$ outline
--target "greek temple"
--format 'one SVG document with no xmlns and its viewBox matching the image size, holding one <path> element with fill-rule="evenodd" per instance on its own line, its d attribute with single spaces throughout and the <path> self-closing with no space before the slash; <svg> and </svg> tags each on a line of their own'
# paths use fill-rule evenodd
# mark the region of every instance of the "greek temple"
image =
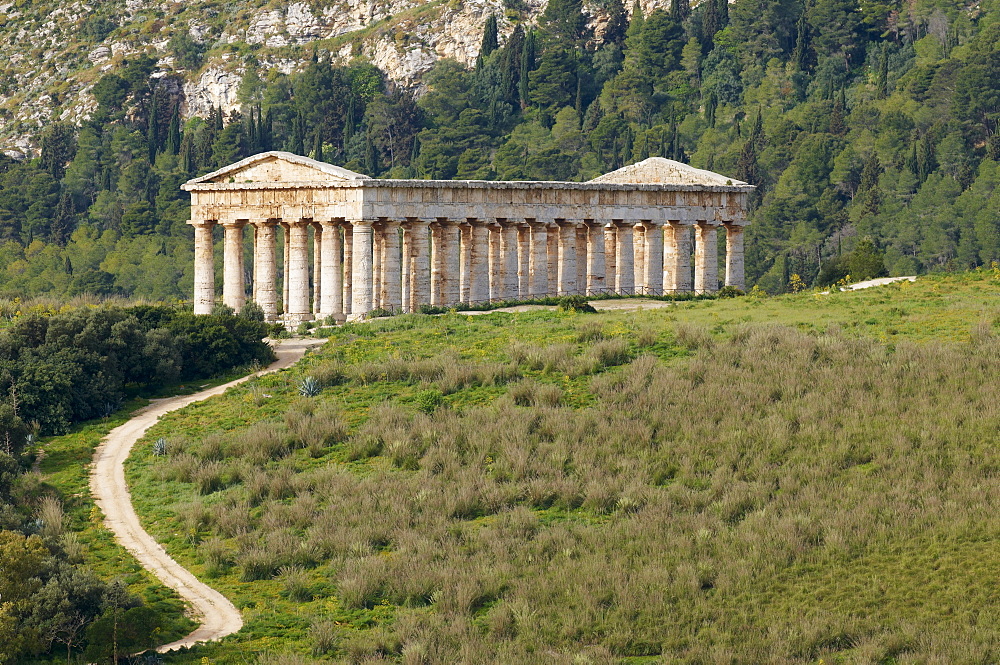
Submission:
<svg viewBox="0 0 1000 665">
<path fill-rule="evenodd" d="M 250 296 L 263 310 L 267 320 L 292 324 L 329 317 L 338 320 L 362 318 L 374 310 L 417 311 L 422 305 L 443 306 L 580 294 L 660 295 L 666 293 L 713 293 L 720 287 L 718 227 L 725 228 L 724 284 L 744 288 L 744 242 L 746 199 L 754 186 L 656 156 L 585 182 L 479 181 L 378 179 L 286 152 L 274 151 L 258 154 L 183 184 L 191 194 L 191 223 L 195 233 L 194 313 L 209 314 L 217 301 L 213 227 L 223 227 L 222 302 L 239 311 Z M 253 237 L 252 266 L 245 267 L 244 231 L 249 227 Z M 280 299 L 277 251 L 279 234 L 281 239 Z"/>
</svg>

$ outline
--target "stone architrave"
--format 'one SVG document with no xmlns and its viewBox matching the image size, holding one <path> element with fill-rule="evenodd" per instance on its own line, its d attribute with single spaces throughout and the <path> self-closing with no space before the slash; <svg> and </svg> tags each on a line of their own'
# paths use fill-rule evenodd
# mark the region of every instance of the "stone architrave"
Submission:
<svg viewBox="0 0 1000 665">
<path fill-rule="evenodd" d="M 247 222 L 246 220 L 237 220 L 223 223 L 224 235 L 224 264 L 223 287 L 223 303 L 237 312 L 241 310 L 245 302 L 244 268 L 243 251 L 243 229 Z"/>
<path fill-rule="evenodd" d="M 352 238 L 353 243 L 352 260 L 352 305 L 351 318 L 355 320 L 361 319 L 373 309 L 372 255 L 373 222 L 368 220 L 357 220 L 352 222 L 353 229 Z"/>
<path fill-rule="evenodd" d="M 340 228 L 333 220 L 324 220 L 320 222 L 323 226 L 322 260 L 321 281 L 322 285 L 319 312 L 324 317 L 332 316 L 336 319 L 343 316 L 342 296 L 343 290 L 342 257 L 342 248 L 340 234 Z"/>
<path fill-rule="evenodd" d="M 663 244 L 662 226 L 650 221 L 644 221 L 645 232 L 644 281 L 645 293 L 653 295 L 662 295 L 664 287 L 663 278 Z"/>
<path fill-rule="evenodd" d="M 255 301 L 263 310 L 266 321 L 273 322 L 277 320 L 277 294 L 276 290 L 277 270 L 275 254 L 276 248 L 276 234 L 277 220 L 264 219 L 252 221 L 256 239 L 254 256 L 255 272 L 257 283 L 255 290 Z"/>
<path fill-rule="evenodd" d="M 545 296 L 549 293 L 548 266 L 548 231 L 546 223 L 533 220 L 529 220 L 530 234 L 529 295 L 534 298 L 540 298 Z"/>
<path fill-rule="evenodd" d="M 736 224 L 726 224 L 726 270 L 725 285 L 745 290 L 744 264 L 744 239 L 743 226 Z"/>
<path fill-rule="evenodd" d="M 215 224 L 215 220 L 192 220 L 187 222 L 194 227 L 195 244 L 194 261 L 194 314 L 211 314 L 215 301 L 215 281 L 213 228 Z"/>
<path fill-rule="evenodd" d="M 586 220 L 587 244 L 586 295 L 590 296 L 602 294 L 605 289 L 606 268 L 605 263 L 605 234 L 603 224 L 590 220 Z"/>
<path fill-rule="evenodd" d="M 699 222 L 696 227 L 695 264 L 695 282 L 694 287 L 695 293 L 702 294 L 715 293 L 718 289 L 717 225 L 706 222 Z"/>
<path fill-rule="evenodd" d="M 634 248 L 633 235 L 633 229 L 631 224 L 623 221 L 616 222 L 617 232 L 616 257 L 616 291 L 623 295 L 635 295 L 634 274 L 634 265 L 633 252 Z"/>
</svg>

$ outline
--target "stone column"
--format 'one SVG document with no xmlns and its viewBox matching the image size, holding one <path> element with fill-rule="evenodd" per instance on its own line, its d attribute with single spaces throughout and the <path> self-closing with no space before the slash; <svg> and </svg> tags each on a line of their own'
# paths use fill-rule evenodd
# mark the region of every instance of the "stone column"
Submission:
<svg viewBox="0 0 1000 665">
<path fill-rule="evenodd" d="M 640 223 L 636 223 L 633 227 L 633 279 L 634 293 L 637 295 L 645 293 L 645 227 Z"/>
<path fill-rule="evenodd" d="M 204 315 L 211 314 L 215 303 L 214 248 L 212 233 L 215 221 L 209 220 L 192 220 L 188 222 L 194 227 L 195 250 L 194 263 L 194 289 L 193 300 L 194 314 Z"/>
<path fill-rule="evenodd" d="M 430 223 L 431 248 L 430 246 L 431 255 L 430 266 L 431 270 L 430 287 L 430 305 L 437 307 L 443 305 L 442 293 L 444 270 L 444 256 L 442 250 L 442 225 L 437 221 Z"/>
<path fill-rule="evenodd" d="M 277 320 L 277 298 L 276 285 L 277 275 L 275 254 L 276 244 L 276 237 L 275 230 L 278 223 L 277 220 L 257 220 L 253 222 L 256 241 L 254 254 L 255 278 L 257 280 L 255 301 L 264 312 L 265 320 L 272 322 Z"/>
<path fill-rule="evenodd" d="M 694 289 L 696 293 L 715 293 L 718 289 L 717 225 L 706 222 L 699 222 L 696 227 L 695 264 L 695 280 Z"/>
<path fill-rule="evenodd" d="M 501 287 L 499 293 L 499 297 L 504 300 L 513 300 L 518 298 L 518 269 L 519 255 L 518 230 L 517 223 L 502 219 L 500 223 L 500 246 L 501 262 L 500 279 Z"/>
<path fill-rule="evenodd" d="M 314 315 L 320 314 L 321 309 L 322 279 L 322 270 L 323 256 L 322 247 L 324 242 L 322 225 L 318 222 L 313 221 L 312 225 L 313 231 L 313 304 L 312 308 Z"/>
<path fill-rule="evenodd" d="M 645 229 L 644 286 L 647 294 L 662 295 L 664 286 L 663 279 L 663 234 L 661 225 L 648 221 L 643 221 Z"/>
<path fill-rule="evenodd" d="M 471 284 L 472 279 L 471 275 L 473 236 L 472 230 L 474 220 L 469 218 L 466 222 L 459 225 L 460 233 L 460 302 L 470 302 Z"/>
<path fill-rule="evenodd" d="M 321 285 L 322 283 L 319 312 L 325 317 L 332 316 L 336 319 L 343 316 L 343 280 L 342 267 L 340 229 L 333 221 L 321 221 L 323 227 L 322 238 Z"/>
<path fill-rule="evenodd" d="M 259 274 L 258 264 L 256 259 L 258 252 L 258 246 L 259 242 L 257 228 L 251 221 L 252 250 L 251 281 L 251 294 L 252 302 L 258 303 L 258 292 Z"/>
<path fill-rule="evenodd" d="M 576 239 L 576 223 L 563 220 L 557 220 L 559 227 L 558 260 L 558 295 L 562 296 L 575 294 L 577 282 Z"/>
<path fill-rule="evenodd" d="M 617 252 L 617 228 L 613 222 L 603 226 L 605 273 L 605 288 L 615 293 L 618 293 L 616 280 Z"/>
<path fill-rule="evenodd" d="M 673 231 L 673 253 L 674 263 L 672 269 L 673 275 L 671 281 L 673 291 L 677 293 L 686 293 L 692 291 L 691 263 L 691 235 L 690 226 L 677 221 L 671 221 L 670 225 Z"/>
<path fill-rule="evenodd" d="M 403 312 L 411 312 L 412 268 L 412 247 L 413 237 L 409 221 L 401 224 L 402 228 L 401 267 L 401 274 L 402 278 L 401 287 L 401 307 Z"/>
<path fill-rule="evenodd" d="M 290 294 L 289 287 L 290 257 L 290 228 L 287 222 L 281 221 L 280 224 L 283 230 L 283 242 L 282 246 L 283 256 L 283 280 L 282 310 L 286 315 L 289 311 L 289 306 Z"/>
<path fill-rule="evenodd" d="M 461 300 L 460 287 L 461 261 L 462 257 L 460 238 L 460 228 L 457 223 L 450 221 L 441 221 L 441 244 L 442 264 L 441 287 L 441 305 L 455 305 Z"/>
<path fill-rule="evenodd" d="M 551 296 L 557 294 L 559 290 L 559 247 L 560 229 L 558 224 L 552 223 L 547 228 L 547 248 L 546 252 L 547 266 L 547 296 Z"/>
<path fill-rule="evenodd" d="M 676 291 L 674 273 L 676 266 L 676 253 L 674 237 L 674 228 L 669 221 L 662 225 L 663 243 L 663 272 L 662 276 L 664 293 L 672 293 Z"/>
<path fill-rule="evenodd" d="M 353 309 L 353 290 L 352 286 L 353 282 L 353 224 L 349 222 L 345 222 L 343 228 L 344 228 L 343 249 L 343 293 L 342 297 L 343 309 L 343 313 L 347 315 L 351 314 Z"/>
<path fill-rule="evenodd" d="M 634 285 L 633 230 L 631 225 L 620 220 L 616 222 L 617 230 L 616 257 L 616 291 L 623 295 L 634 295 L 635 291 Z"/>
<path fill-rule="evenodd" d="M 587 269 L 588 265 L 587 258 L 588 236 L 588 229 L 585 221 L 583 224 L 578 224 L 575 230 L 576 234 L 576 261 L 577 265 L 576 286 L 576 293 L 586 295 L 587 287 Z"/>
<path fill-rule="evenodd" d="M 429 220 L 410 220 L 409 234 L 412 234 L 410 270 L 410 311 L 419 311 L 419 306 L 430 304 L 430 267 Z"/>
<path fill-rule="evenodd" d="M 223 287 L 223 303 L 238 313 L 245 302 L 245 292 L 243 262 L 243 229 L 246 224 L 246 220 L 236 220 L 223 223 L 224 235 L 224 264 Z"/>
<path fill-rule="evenodd" d="M 518 297 L 523 300 L 529 298 L 530 288 L 530 267 L 531 257 L 530 228 L 527 223 L 522 223 L 518 225 L 517 235 L 518 254 Z"/>
<path fill-rule="evenodd" d="M 593 220 L 587 220 L 586 232 L 587 230 L 586 292 L 588 296 L 601 294 L 605 288 L 606 267 L 605 262 L 605 236 L 603 224 L 597 223 Z"/>
<path fill-rule="evenodd" d="M 490 300 L 499 300 L 502 296 L 502 277 L 501 248 L 501 227 L 499 223 L 494 222 L 489 225 L 488 273 L 489 275 L 489 286 Z"/>
<path fill-rule="evenodd" d="M 368 220 L 358 220 L 352 222 L 353 229 L 352 238 L 352 303 L 351 318 L 355 320 L 362 319 L 373 307 L 372 252 L 373 222 Z"/>
<path fill-rule="evenodd" d="M 529 295 L 534 298 L 544 297 L 549 291 L 548 272 L 548 236 L 546 223 L 530 220 L 530 236 Z"/>
<path fill-rule="evenodd" d="M 388 220 L 383 223 L 382 234 L 382 243 L 381 264 L 382 272 L 380 302 L 382 307 L 395 311 L 399 311 L 403 309 L 400 239 L 400 222 L 392 220 Z"/>
<path fill-rule="evenodd" d="M 745 291 L 744 260 L 744 228 L 741 224 L 725 224 L 726 232 L 726 267 L 725 284 Z"/>
<path fill-rule="evenodd" d="M 489 269 L 489 258 L 490 230 L 488 224 L 482 221 L 477 220 L 472 222 L 471 237 L 471 244 L 469 294 L 469 302 L 476 303 L 488 301 L 490 296 Z"/>
<path fill-rule="evenodd" d="M 383 309 L 383 290 L 382 286 L 383 276 L 383 238 L 384 228 L 382 222 L 377 222 L 373 224 L 372 233 L 372 309 Z"/>
<path fill-rule="evenodd" d="M 288 285 L 289 297 L 288 307 L 285 314 L 285 319 L 287 323 L 294 326 L 304 321 L 312 320 L 310 305 L 309 291 L 308 220 L 299 220 L 289 223 L 289 271 L 286 281 Z"/>
</svg>

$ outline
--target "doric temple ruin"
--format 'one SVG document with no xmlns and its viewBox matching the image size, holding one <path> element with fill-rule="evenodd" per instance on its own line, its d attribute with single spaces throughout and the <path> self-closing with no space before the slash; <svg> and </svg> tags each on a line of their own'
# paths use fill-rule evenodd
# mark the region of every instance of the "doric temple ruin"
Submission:
<svg viewBox="0 0 1000 665">
<path fill-rule="evenodd" d="M 184 184 L 192 197 L 191 224 L 195 230 L 194 313 L 210 313 L 216 301 L 213 228 L 220 224 L 224 233 L 223 303 L 237 310 L 247 301 L 249 279 L 252 296 L 271 321 L 282 317 L 289 324 L 326 317 L 359 319 L 375 309 L 415 311 L 424 304 L 441 306 L 560 295 L 710 293 L 719 289 L 717 229 L 726 229 L 724 284 L 744 288 L 744 213 L 751 185 L 667 159 L 651 158 L 585 182 L 380 180 L 286 152 L 263 152 Z M 244 267 L 244 228 L 253 230 L 252 267 Z M 276 253 L 279 234 L 283 239 L 281 297 Z"/>
</svg>

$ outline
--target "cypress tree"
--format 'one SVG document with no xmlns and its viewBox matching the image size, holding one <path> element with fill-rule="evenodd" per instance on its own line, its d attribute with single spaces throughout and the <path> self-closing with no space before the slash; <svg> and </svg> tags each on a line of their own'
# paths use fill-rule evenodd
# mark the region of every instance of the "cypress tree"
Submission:
<svg viewBox="0 0 1000 665">
<path fill-rule="evenodd" d="M 846 108 L 845 107 L 845 96 L 842 88 L 840 93 L 834 103 L 830 119 L 829 133 L 838 136 L 843 136 L 847 130 L 845 119 Z"/>
<path fill-rule="evenodd" d="M 345 149 L 348 141 L 352 138 L 356 131 L 355 124 L 355 98 L 352 93 L 349 98 L 345 115 L 344 136 Z"/>
<path fill-rule="evenodd" d="M 169 125 L 167 140 L 167 150 L 174 155 L 178 155 L 180 150 L 181 140 L 179 108 L 175 107 Z"/>
<path fill-rule="evenodd" d="M 669 13 L 676 21 L 684 21 L 690 14 L 690 4 L 689 0 L 671 0 Z"/>
<path fill-rule="evenodd" d="M 799 71 L 804 72 L 812 72 L 816 63 L 816 55 L 811 43 L 811 38 L 810 27 L 806 19 L 806 14 L 804 11 L 800 16 L 797 26 L 797 33 L 796 44 L 793 56 Z"/>
<path fill-rule="evenodd" d="M 273 149 L 273 117 L 272 110 L 269 108 L 264 118 L 261 123 L 261 127 L 259 133 L 262 150 L 269 151 Z"/>
<path fill-rule="evenodd" d="M 498 48 L 498 29 L 496 15 L 490 14 L 485 21 L 481 45 L 476 64 L 477 69 L 481 68 L 483 62 Z"/>
<path fill-rule="evenodd" d="M 317 161 L 323 161 L 323 144 L 321 135 L 321 131 L 317 128 L 314 139 L 313 150 L 313 158 Z"/>
<path fill-rule="evenodd" d="M 73 276 L 73 266 L 69 256 L 66 256 L 64 263 L 64 272 L 68 275 Z"/>
<path fill-rule="evenodd" d="M 502 99 L 513 106 L 517 106 L 519 99 L 518 85 L 520 80 L 521 60 L 524 43 L 524 31 L 520 24 L 515 27 L 502 52 L 501 59 L 501 81 L 500 86 Z"/>
<path fill-rule="evenodd" d="M 185 136 L 182 142 L 182 167 L 184 172 L 190 175 L 194 174 L 196 167 L 193 141 L 189 136 Z"/>
<path fill-rule="evenodd" d="M 921 144 L 918 159 L 919 170 L 918 175 L 921 183 L 929 176 L 937 167 L 935 146 L 930 132 L 924 134 Z"/>
<path fill-rule="evenodd" d="M 536 49 L 535 44 L 535 32 L 532 30 L 527 33 L 524 40 L 524 44 L 521 57 L 519 83 L 519 96 L 522 109 L 528 108 L 530 99 L 529 82 L 529 73 L 534 70 Z"/>
<path fill-rule="evenodd" d="M 716 1 L 719 17 L 719 30 L 723 29 L 729 25 L 729 0 L 718 0 Z"/>
<path fill-rule="evenodd" d="M 877 83 L 877 97 L 884 100 L 888 94 L 889 55 L 887 46 L 883 46 Z"/>
<path fill-rule="evenodd" d="M 301 155 L 305 153 L 304 143 L 305 137 L 304 117 L 300 111 L 296 116 L 293 125 L 293 131 L 291 139 L 290 151 L 294 154 Z"/>
<path fill-rule="evenodd" d="M 154 94 L 151 101 L 151 105 L 148 117 L 146 142 L 147 140 L 148 158 L 151 165 L 153 163 L 158 152 L 158 122 L 157 118 L 158 114 L 158 95 Z"/>
<path fill-rule="evenodd" d="M 710 128 L 714 128 L 716 124 L 716 114 L 718 103 L 718 99 L 715 91 L 710 91 L 706 97 L 705 102 L 705 118 Z"/>
<path fill-rule="evenodd" d="M 374 177 L 378 175 L 377 160 L 377 156 L 375 147 L 371 139 L 370 135 L 366 135 L 364 159 L 366 174 Z"/>
</svg>

